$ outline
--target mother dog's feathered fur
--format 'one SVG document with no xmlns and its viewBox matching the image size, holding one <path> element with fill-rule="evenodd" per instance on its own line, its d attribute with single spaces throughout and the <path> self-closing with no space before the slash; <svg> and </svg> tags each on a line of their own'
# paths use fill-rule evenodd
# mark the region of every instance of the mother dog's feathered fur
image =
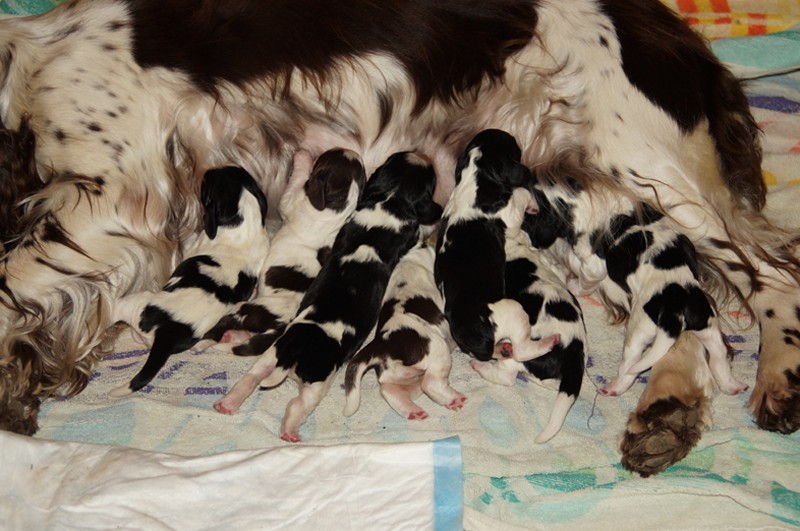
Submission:
<svg viewBox="0 0 800 531">
<path fill-rule="evenodd" d="M 195 195 L 201 175 L 210 167 L 234 164 L 263 177 L 262 186 L 273 203 L 284 187 L 292 154 L 299 146 L 316 155 L 333 146 L 358 151 L 369 173 L 391 153 L 414 149 L 432 158 L 439 177 L 436 199 L 443 204 L 451 190 L 455 157 L 477 131 L 492 127 L 510 131 L 523 147 L 523 162 L 537 167 L 555 163 L 565 153 L 578 153 L 614 185 L 663 208 L 699 248 L 706 288 L 720 296 L 735 295 L 752 313 L 762 332 L 760 366 L 752 402 L 760 426 L 789 433 L 800 427 L 800 345 L 794 332 L 800 328 L 797 250 L 793 235 L 774 229 L 759 212 L 765 197 L 756 127 L 739 84 L 713 56 L 703 41 L 657 0 L 424 0 L 271 2 L 259 0 L 73 0 L 40 17 L 0 19 L 0 119 L 14 131 L 26 115 L 36 136 L 36 160 L 46 188 L 30 197 L 20 227 L 23 239 L 0 263 L 0 426 L 27 433 L 35 431 L 39 400 L 57 393 L 78 393 L 85 385 L 96 357 L 109 347 L 106 336 L 114 303 L 121 295 L 161 285 L 179 258 L 184 237 L 198 228 L 200 209 Z"/>
</svg>

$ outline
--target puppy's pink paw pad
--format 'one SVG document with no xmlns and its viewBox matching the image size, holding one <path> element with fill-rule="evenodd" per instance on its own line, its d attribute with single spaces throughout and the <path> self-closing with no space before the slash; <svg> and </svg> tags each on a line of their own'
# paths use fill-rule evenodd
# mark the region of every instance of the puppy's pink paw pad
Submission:
<svg viewBox="0 0 800 531">
<path fill-rule="evenodd" d="M 447 409 L 455 411 L 459 411 L 463 406 L 466 400 L 466 396 L 460 395 L 452 401 L 446 406 Z"/>
<path fill-rule="evenodd" d="M 230 415 L 237 414 L 238 408 L 228 406 L 222 399 L 213 404 L 214 409 L 220 413 Z"/>
<path fill-rule="evenodd" d="M 284 441 L 292 443 L 296 443 L 301 442 L 301 439 L 298 434 L 292 433 L 283 433 L 280 435 L 280 439 L 284 440 Z"/>
<path fill-rule="evenodd" d="M 418 410 L 420 411 L 413 411 L 408 415 L 407 419 L 410 420 L 423 420 L 428 418 L 428 414 L 423 410 Z"/>
<path fill-rule="evenodd" d="M 610 385 L 608 385 L 598 388 L 598 393 L 602 395 L 603 396 L 609 396 L 614 397 L 618 396 L 618 395 L 617 391 L 613 389 Z"/>
</svg>

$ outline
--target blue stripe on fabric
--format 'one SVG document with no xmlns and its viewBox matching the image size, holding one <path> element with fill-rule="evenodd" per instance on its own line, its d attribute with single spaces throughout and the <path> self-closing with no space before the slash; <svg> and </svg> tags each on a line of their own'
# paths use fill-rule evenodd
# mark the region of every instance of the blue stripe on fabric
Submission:
<svg viewBox="0 0 800 531">
<path fill-rule="evenodd" d="M 433 441 L 434 473 L 434 519 L 436 531 L 451 531 L 463 529 L 463 490 L 462 461 L 460 440 L 457 436 L 441 440 Z"/>
</svg>

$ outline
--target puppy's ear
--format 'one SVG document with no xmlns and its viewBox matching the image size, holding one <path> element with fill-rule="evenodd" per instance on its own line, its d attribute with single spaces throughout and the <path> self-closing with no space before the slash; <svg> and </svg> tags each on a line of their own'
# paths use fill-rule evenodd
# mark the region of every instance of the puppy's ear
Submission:
<svg viewBox="0 0 800 531">
<path fill-rule="evenodd" d="M 329 208 L 340 212 L 346 207 L 351 185 L 355 181 L 359 188 L 359 192 L 363 191 L 366 180 L 365 170 L 358 155 L 354 151 L 340 149 L 326 151 L 316 161 L 310 177 L 305 186 L 306 193 L 312 205 L 317 211 Z"/>
<path fill-rule="evenodd" d="M 265 225 L 268 212 L 268 202 L 264 193 L 253 178 L 248 174 L 243 176 L 242 183 L 245 191 L 251 193 L 257 201 L 261 214 L 261 226 Z"/>
<path fill-rule="evenodd" d="M 204 229 L 206 234 L 211 239 L 215 239 L 217 232 L 217 202 L 214 200 L 212 187 L 209 184 L 208 179 L 204 179 L 201 188 L 201 201 L 203 208 Z"/>
<path fill-rule="evenodd" d="M 317 170 L 316 165 L 308 181 L 305 182 L 304 189 L 306 194 L 311 204 L 316 210 L 320 211 L 325 208 L 325 201 L 324 178 Z"/>
<path fill-rule="evenodd" d="M 513 163 L 508 175 L 510 183 L 515 187 L 518 187 L 522 186 L 527 187 L 532 180 L 532 174 L 529 168 L 520 162 Z"/>
<path fill-rule="evenodd" d="M 419 202 L 417 206 L 417 216 L 418 220 L 421 225 L 431 225 L 437 222 L 441 217 L 443 213 L 443 208 L 431 199 L 427 198 Z"/>
<path fill-rule="evenodd" d="M 455 184 L 458 185 L 461 179 L 463 170 L 468 166 L 471 157 L 470 150 L 471 144 L 460 156 L 457 161 L 455 173 Z"/>
</svg>

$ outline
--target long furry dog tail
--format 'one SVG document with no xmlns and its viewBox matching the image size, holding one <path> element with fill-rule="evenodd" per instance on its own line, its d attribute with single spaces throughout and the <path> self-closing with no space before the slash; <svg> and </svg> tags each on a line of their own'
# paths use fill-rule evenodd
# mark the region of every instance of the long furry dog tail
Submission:
<svg viewBox="0 0 800 531">
<path fill-rule="evenodd" d="M 562 375 L 557 396 L 547 424 L 540 434 L 536 436 L 535 442 L 540 444 L 548 441 L 559 432 L 565 421 L 566 417 L 580 392 L 584 371 L 584 342 L 576 338 L 558 354 L 562 361 Z"/>
<path fill-rule="evenodd" d="M 353 357 L 348 364 L 345 375 L 345 384 L 346 403 L 343 411 L 343 415 L 348 416 L 352 416 L 358 409 L 360 405 L 360 384 L 364 374 L 369 369 L 378 365 L 381 359 L 378 355 L 380 339 L 376 338 L 357 353 Z"/>
</svg>

